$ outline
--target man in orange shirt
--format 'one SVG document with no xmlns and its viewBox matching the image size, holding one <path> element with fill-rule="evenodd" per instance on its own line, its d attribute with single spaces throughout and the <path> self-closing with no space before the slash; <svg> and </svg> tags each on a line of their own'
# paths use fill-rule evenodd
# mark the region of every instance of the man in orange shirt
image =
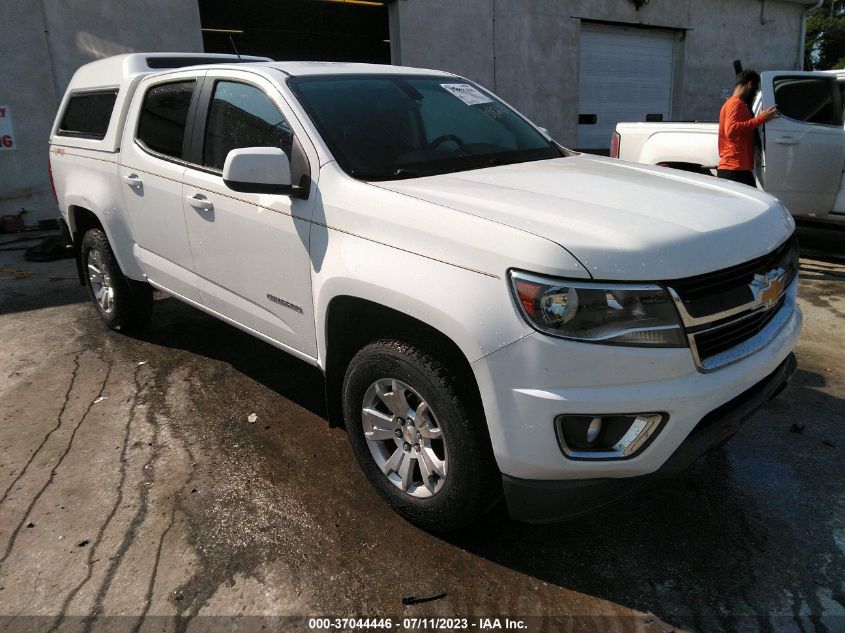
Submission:
<svg viewBox="0 0 845 633">
<path fill-rule="evenodd" d="M 725 103 L 720 111 L 718 141 L 720 160 L 717 170 L 718 177 L 756 187 L 753 169 L 755 161 L 754 130 L 776 116 L 778 112 L 776 105 L 761 112 L 757 117 L 753 117 L 748 105 L 759 90 L 761 79 L 759 74 L 751 70 L 745 70 L 737 76 L 733 94 Z"/>
</svg>

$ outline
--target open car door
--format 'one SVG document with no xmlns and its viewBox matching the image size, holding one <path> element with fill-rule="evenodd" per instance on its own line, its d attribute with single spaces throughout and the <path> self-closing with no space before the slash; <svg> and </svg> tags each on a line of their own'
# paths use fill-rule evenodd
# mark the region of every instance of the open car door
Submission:
<svg viewBox="0 0 845 633">
<path fill-rule="evenodd" d="M 793 215 L 827 214 L 831 209 L 838 192 L 845 162 L 845 134 L 841 93 L 835 76 L 830 73 L 790 71 L 778 71 L 762 73 L 762 108 L 778 105 L 780 115 L 762 127 L 763 145 L 763 160 L 760 173 L 765 191 L 780 198 Z"/>
</svg>

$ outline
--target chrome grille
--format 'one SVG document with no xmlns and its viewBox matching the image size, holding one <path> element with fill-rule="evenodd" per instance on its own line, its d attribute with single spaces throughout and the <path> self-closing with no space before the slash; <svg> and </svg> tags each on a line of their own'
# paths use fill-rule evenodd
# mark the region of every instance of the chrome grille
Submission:
<svg viewBox="0 0 845 633">
<path fill-rule="evenodd" d="M 694 317 L 705 317 L 744 305 L 753 299 L 749 286 L 754 279 L 755 274 L 762 274 L 780 267 L 786 271 L 787 286 L 798 273 L 798 248 L 797 235 L 793 234 L 788 240 L 768 254 L 730 268 L 683 279 L 665 282 L 680 296 L 687 313 Z"/>
<path fill-rule="evenodd" d="M 773 309 L 754 312 L 732 321 L 724 325 L 698 332 L 693 334 L 700 359 L 706 360 L 743 342 L 760 332 L 767 326 L 784 303 L 784 299 L 783 296 Z"/>
<path fill-rule="evenodd" d="M 766 345 L 771 340 L 761 335 L 771 326 L 773 330 L 771 337 L 783 326 L 794 308 L 795 281 L 799 264 L 797 237 L 793 234 L 791 238 L 767 255 L 731 268 L 689 278 L 665 282 L 682 318 L 693 354 L 700 370 L 709 371 L 741 359 Z"/>
</svg>

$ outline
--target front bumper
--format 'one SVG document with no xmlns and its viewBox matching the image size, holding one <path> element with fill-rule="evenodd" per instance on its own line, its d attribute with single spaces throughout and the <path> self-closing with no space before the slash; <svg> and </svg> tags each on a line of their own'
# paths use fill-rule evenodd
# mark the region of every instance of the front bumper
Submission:
<svg viewBox="0 0 845 633">
<path fill-rule="evenodd" d="M 472 365 L 482 398 L 493 451 L 500 471 L 509 477 L 526 480 L 575 480 L 637 477 L 659 471 L 704 417 L 772 374 L 792 352 L 800 335 L 802 315 L 792 298 L 782 309 L 786 318 L 766 331 L 767 345 L 748 356 L 711 372 L 698 371 L 689 348 L 658 348 L 624 347 L 574 342 L 534 333 L 477 361 Z M 663 413 L 669 416 L 646 447 L 629 458 L 585 461 L 571 459 L 564 455 L 558 443 L 553 422 L 558 415 L 628 415 L 641 413 Z"/>
<path fill-rule="evenodd" d="M 551 480 L 526 480 L 503 474 L 504 492 L 509 513 L 515 519 L 527 522 L 541 523 L 565 520 L 596 510 L 617 500 L 657 479 L 681 473 L 702 455 L 720 446 L 735 434 L 739 425 L 753 415 L 764 403 L 778 395 L 787 385 L 797 366 L 794 354 L 790 353 L 784 361 L 769 375 L 725 404 L 704 416 L 661 468 L 650 474 L 624 478 L 598 478 L 557 481 Z"/>
</svg>

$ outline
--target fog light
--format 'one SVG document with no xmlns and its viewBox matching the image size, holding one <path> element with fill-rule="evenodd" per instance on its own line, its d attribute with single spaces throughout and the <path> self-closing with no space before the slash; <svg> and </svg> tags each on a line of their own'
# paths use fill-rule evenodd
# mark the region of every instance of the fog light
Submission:
<svg viewBox="0 0 845 633">
<path fill-rule="evenodd" d="M 631 458 L 642 450 L 654 436 L 669 414 L 651 413 L 622 415 L 617 414 L 597 416 L 593 415 L 562 415 L 555 417 L 555 428 L 559 445 L 564 454 L 573 459 L 604 460 Z"/>
<path fill-rule="evenodd" d="M 589 444 L 594 444 L 598 438 L 601 432 L 602 428 L 602 417 L 596 417 L 591 420 L 587 429 L 586 435 L 586 439 Z"/>
</svg>

